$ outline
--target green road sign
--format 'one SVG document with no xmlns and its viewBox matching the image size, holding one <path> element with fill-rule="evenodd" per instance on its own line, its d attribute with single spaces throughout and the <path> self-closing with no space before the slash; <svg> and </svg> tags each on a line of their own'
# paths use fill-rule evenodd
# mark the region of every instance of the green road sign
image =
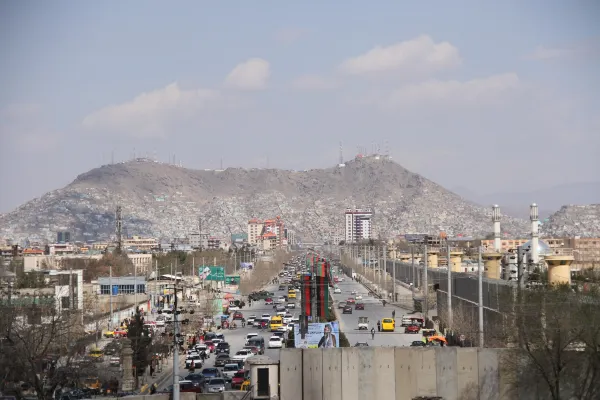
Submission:
<svg viewBox="0 0 600 400">
<path fill-rule="evenodd" d="M 229 275 L 225 277 L 225 284 L 228 285 L 239 285 L 241 279 L 239 275 Z"/>
<path fill-rule="evenodd" d="M 199 276 L 203 279 L 207 281 L 217 281 L 221 282 L 225 281 L 225 268 L 218 266 L 199 266 Z"/>
</svg>

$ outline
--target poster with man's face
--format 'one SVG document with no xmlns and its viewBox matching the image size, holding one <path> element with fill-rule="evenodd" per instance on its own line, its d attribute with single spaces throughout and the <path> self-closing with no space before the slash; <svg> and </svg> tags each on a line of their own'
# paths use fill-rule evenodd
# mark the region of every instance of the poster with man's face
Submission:
<svg viewBox="0 0 600 400">
<path fill-rule="evenodd" d="M 299 324 L 294 324 L 294 332 L 295 348 L 332 348 L 339 347 L 339 325 L 337 321 L 324 323 L 308 323 L 308 331 L 303 340 L 301 336 Z"/>
</svg>

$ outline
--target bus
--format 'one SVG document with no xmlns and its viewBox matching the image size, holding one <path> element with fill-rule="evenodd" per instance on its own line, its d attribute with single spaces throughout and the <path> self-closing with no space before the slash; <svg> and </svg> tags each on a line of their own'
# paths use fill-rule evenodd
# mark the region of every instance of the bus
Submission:
<svg viewBox="0 0 600 400">
<path fill-rule="evenodd" d="M 272 316 L 270 320 L 270 330 L 273 332 L 277 331 L 277 329 L 283 326 L 283 318 L 280 316 Z"/>
<path fill-rule="evenodd" d="M 294 290 L 293 288 L 288 291 L 288 299 L 296 299 L 296 293 L 295 288 Z"/>
</svg>

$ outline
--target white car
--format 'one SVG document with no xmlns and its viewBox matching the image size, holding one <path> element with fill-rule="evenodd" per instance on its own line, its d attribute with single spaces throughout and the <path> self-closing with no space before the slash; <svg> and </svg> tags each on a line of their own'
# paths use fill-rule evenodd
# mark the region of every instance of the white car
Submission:
<svg viewBox="0 0 600 400">
<path fill-rule="evenodd" d="M 249 340 L 254 337 L 257 337 L 258 335 L 258 333 L 250 333 L 248 334 L 247 335 L 245 340 L 245 344 L 246 346 L 249 345 Z"/>
<path fill-rule="evenodd" d="M 185 364 L 186 368 L 189 369 L 193 366 L 195 368 L 201 368 L 202 366 L 202 360 L 200 356 L 198 355 L 193 355 L 195 356 L 190 356 L 186 359 Z"/>
<path fill-rule="evenodd" d="M 277 336 L 272 336 L 269 340 L 268 344 L 268 348 L 272 348 L 270 349 L 276 348 L 280 348 L 280 350 L 283 346 L 283 342 L 281 338 Z"/>
<path fill-rule="evenodd" d="M 355 300 L 361 300 L 363 299 L 362 295 L 359 294 L 355 296 Z"/>
<path fill-rule="evenodd" d="M 334 290 L 334 294 L 341 294 L 342 292 L 340 288 L 338 287 L 337 286 Z"/>
<path fill-rule="evenodd" d="M 246 321 L 248 324 L 252 325 L 256 319 L 257 317 L 255 315 L 251 315 L 253 316 L 248 317 Z"/>
<path fill-rule="evenodd" d="M 286 303 L 286 298 L 282 296 L 278 298 L 278 303 L 282 304 L 285 303 Z"/>
<path fill-rule="evenodd" d="M 241 309 L 237 306 L 232 305 L 228 307 L 228 309 L 230 312 L 233 311 L 238 311 Z"/>
<path fill-rule="evenodd" d="M 232 357 L 230 358 L 233 360 L 238 360 L 243 361 L 245 362 L 247 358 L 251 357 L 254 354 L 249 350 L 240 350 Z"/>
<path fill-rule="evenodd" d="M 290 324 L 292 321 L 292 317 L 287 315 L 283 317 L 283 323 L 286 324 Z"/>
<path fill-rule="evenodd" d="M 290 309 L 294 309 L 296 308 L 296 304 L 292 302 L 290 302 L 287 304 L 287 308 Z"/>
<path fill-rule="evenodd" d="M 262 314 L 261 319 L 265 319 L 266 318 L 270 320 L 271 316 L 270 314 Z"/>
</svg>

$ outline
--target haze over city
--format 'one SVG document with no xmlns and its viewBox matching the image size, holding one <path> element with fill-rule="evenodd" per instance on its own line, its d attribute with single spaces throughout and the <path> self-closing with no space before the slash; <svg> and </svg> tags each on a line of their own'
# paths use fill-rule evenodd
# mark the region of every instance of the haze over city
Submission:
<svg viewBox="0 0 600 400">
<path fill-rule="evenodd" d="M 149 155 L 166 162 L 175 158 L 188 168 L 247 167 L 305 169 L 336 165 L 339 155 L 339 141 L 343 142 L 345 159 L 354 158 L 360 147 L 388 152 L 397 163 L 448 188 L 463 188 L 478 194 L 537 190 L 565 183 L 597 181 L 600 118 L 596 110 L 600 100 L 598 3 L 591 1 L 546 1 L 477 3 L 460 1 L 433 6 L 425 3 L 384 1 L 367 3 L 354 1 L 309 2 L 211 3 L 183 1 L 176 4 L 157 2 L 3 2 L 0 6 L 0 45 L 3 55 L 0 102 L 1 166 L 5 179 L 0 201 L 0 212 L 7 212 L 32 198 L 71 182 L 77 175 L 102 164 Z"/>
</svg>

